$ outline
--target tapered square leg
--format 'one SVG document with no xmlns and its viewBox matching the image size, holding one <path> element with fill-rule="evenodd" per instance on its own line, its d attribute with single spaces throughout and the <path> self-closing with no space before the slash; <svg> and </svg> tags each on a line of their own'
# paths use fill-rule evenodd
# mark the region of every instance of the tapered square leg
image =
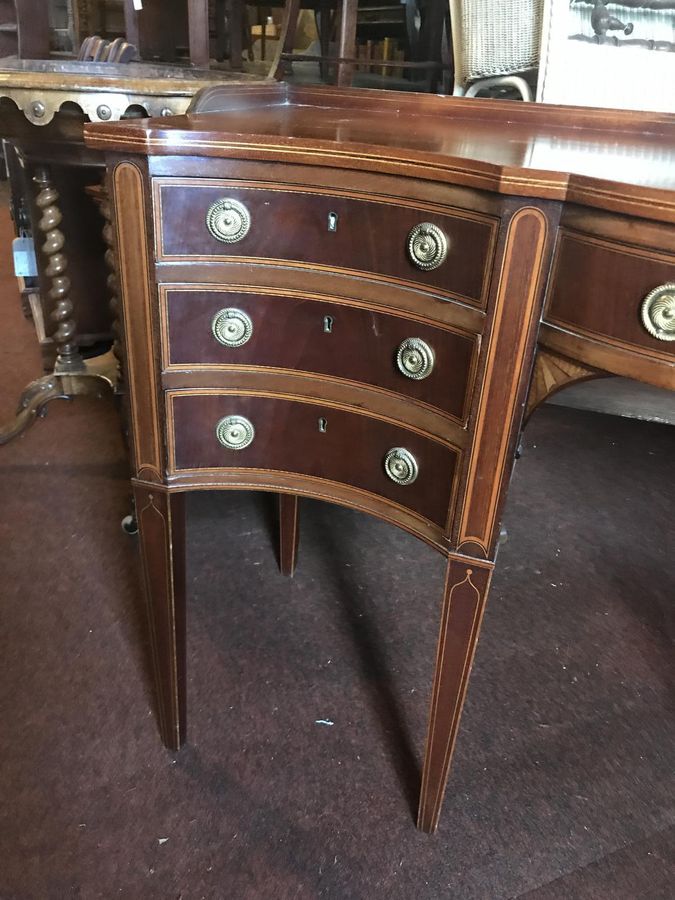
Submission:
<svg viewBox="0 0 675 900">
<path fill-rule="evenodd" d="M 484 607 L 488 592 L 492 569 L 492 565 L 465 558 L 451 557 L 448 562 L 434 679 L 417 825 L 421 831 L 433 832 L 437 827 L 463 704 L 478 637 Z"/>
<path fill-rule="evenodd" d="M 178 749 L 186 738 L 186 671 L 185 648 L 186 626 L 185 601 L 185 502 L 183 493 L 170 493 L 161 487 L 135 483 L 134 489 L 149 627 L 152 650 L 160 729 L 165 744 L 171 749 Z"/>
<path fill-rule="evenodd" d="M 293 576 L 297 559 L 299 536 L 298 506 L 299 502 L 297 495 L 279 494 L 279 563 L 281 572 L 285 575 Z"/>
</svg>

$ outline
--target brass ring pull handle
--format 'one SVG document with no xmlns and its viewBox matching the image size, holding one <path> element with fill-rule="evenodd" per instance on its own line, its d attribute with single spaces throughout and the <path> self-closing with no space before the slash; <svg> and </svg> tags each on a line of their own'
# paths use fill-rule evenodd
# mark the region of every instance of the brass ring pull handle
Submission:
<svg viewBox="0 0 675 900">
<path fill-rule="evenodd" d="M 251 221 L 250 213 L 244 204 L 232 198 L 224 198 L 211 204 L 206 215 L 206 225 L 211 235 L 218 240 L 227 243 L 234 243 L 243 239 L 250 229 Z"/>
<path fill-rule="evenodd" d="M 675 341 L 675 283 L 668 283 L 658 287 L 649 293 L 642 303 L 641 310 L 642 324 L 649 334 L 660 340 L 667 341 Z"/>
<path fill-rule="evenodd" d="M 411 484 L 415 481 L 418 475 L 419 469 L 417 462 L 414 455 L 404 448 L 398 447 L 390 449 L 384 458 L 384 466 L 387 476 L 394 482 L 403 486 Z"/>
<path fill-rule="evenodd" d="M 226 308 L 217 312 L 212 321 L 212 333 L 216 340 L 224 346 L 232 348 L 240 347 L 248 342 L 253 333 L 253 322 L 249 315 L 245 312 L 236 308 Z"/>
<path fill-rule="evenodd" d="M 396 357 L 397 368 L 405 376 L 414 380 L 422 380 L 429 376 L 433 370 L 435 361 L 434 353 L 430 345 L 420 338 L 406 338 L 398 347 Z"/>
<path fill-rule="evenodd" d="M 217 423 L 215 431 L 217 439 L 221 445 L 228 449 L 235 450 L 241 450 L 249 446 L 252 442 L 255 436 L 255 430 L 253 425 L 247 418 L 237 415 L 231 415 L 222 419 Z"/>
<path fill-rule="evenodd" d="M 423 270 L 432 270 L 437 268 L 445 261 L 448 251 L 448 239 L 442 230 L 433 223 L 424 222 L 413 227 L 408 236 L 407 248 L 409 256 L 414 265 Z"/>
</svg>

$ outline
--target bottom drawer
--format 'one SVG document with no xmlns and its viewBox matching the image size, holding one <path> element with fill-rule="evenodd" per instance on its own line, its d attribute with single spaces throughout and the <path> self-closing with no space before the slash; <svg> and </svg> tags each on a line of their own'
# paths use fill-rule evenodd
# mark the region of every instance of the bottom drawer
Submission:
<svg viewBox="0 0 675 900">
<path fill-rule="evenodd" d="M 328 479 L 375 493 L 415 512 L 445 529 L 453 493 L 458 451 L 393 423 L 368 415 L 301 401 L 237 394 L 175 392 L 167 395 L 170 430 L 170 469 L 176 472 L 198 469 L 244 468 L 275 470 Z"/>
</svg>

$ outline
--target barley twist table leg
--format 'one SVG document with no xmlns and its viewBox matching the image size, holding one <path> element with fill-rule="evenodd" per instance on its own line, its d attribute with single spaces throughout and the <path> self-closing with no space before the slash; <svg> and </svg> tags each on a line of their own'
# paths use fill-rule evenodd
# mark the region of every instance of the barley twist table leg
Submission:
<svg viewBox="0 0 675 900">
<path fill-rule="evenodd" d="M 55 368 L 56 373 L 72 373 L 85 371 L 85 364 L 80 354 L 76 339 L 76 324 L 73 305 L 69 297 L 70 287 L 70 279 L 65 273 L 69 261 L 63 250 L 65 239 L 63 232 L 58 227 L 62 221 L 62 215 L 57 202 L 59 198 L 58 192 L 52 185 L 47 167 L 42 166 L 37 169 L 34 179 L 40 190 L 36 198 L 36 203 L 42 214 L 38 224 L 45 237 L 42 249 L 48 260 L 45 273 L 51 280 L 51 286 L 48 297 L 55 303 L 50 316 L 57 326 L 54 337 L 58 353 Z"/>
<path fill-rule="evenodd" d="M 119 287 L 117 258 L 114 246 L 114 236 L 110 203 L 105 193 L 100 205 L 100 210 L 105 222 L 103 230 L 103 237 L 107 247 L 104 258 L 109 271 L 106 284 L 110 293 L 109 304 L 112 314 L 112 329 L 114 337 L 113 353 L 117 362 L 118 372 L 118 379 L 116 389 L 118 393 L 123 393 L 124 365 L 124 353 L 121 329 Z"/>
<path fill-rule="evenodd" d="M 0 426 L 0 447 L 20 435 L 38 419 L 46 414 L 47 404 L 53 399 L 66 399 L 83 394 L 99 396 L 114 387 L 115 379 L 113 375 L 88 369 L 80 353 L 76 338 L 77 328 L 72 301 L 69 296 L 71 279 L 65 274 L 69 260 L 64 252 L 65 236 L 59 227 L 63 218 L 58 202 L 59 195 L 51 181 L 49 170 L 46 166 L 39 166 L 33 178 L 39 190 L 35 201 L 42 215 L 37 226 L 44 236 L 42 250 L 48 261 L 44 271 L 51 283 L 48 295 L 54 306 L 50 316 L 57 326 L 53 337 L 57 347 L 57 357 L 53 373 L 38 379 L 28 385 L 21 395 L 16 416 L 8 423 Z"/>
</svg>

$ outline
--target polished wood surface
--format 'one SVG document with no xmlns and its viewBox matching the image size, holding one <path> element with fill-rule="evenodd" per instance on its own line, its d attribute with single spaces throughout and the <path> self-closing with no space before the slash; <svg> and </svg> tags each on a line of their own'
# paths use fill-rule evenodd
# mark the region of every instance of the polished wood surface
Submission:
<svg viewBox="0 0 675 900">
<path fill-rule="evenodd" d="M 443 528 L 449 516 L 453 491 L 457 454 L 455 450 L 390 422 L 344 410 L 329 404 L 319 405 L 273 397 L 249 396 L 242 392 L 232 395 L 216 393 L 171 392 L 168 396 L 169 437 L 168 468 L 170 473 L 200 469 L 217 474 L 219 469 L 275 470 L 306 475 L 319 479 L 344 483 L 389 499 L 397 505 L 411 509 Z M 230 414 L 245 416 L 255 427 L 255 440 L 245 449 L 228 449 L 219 444 L 215 436 L 216 424 Z M 403 446 L 413 453 L 419 464 L 419 474 L 414 484 L 403 486 L 393 483 L 385 474 L 383 460 L 390 449 Z"/>
<path fill-rule="evenodd" d="M 202 286 L 191 289 L 166 289 L 166 337 L 163 366 L 167 369 L 193 371 L 228 366 L 255 366 L 270 370 L 300 371 L 347 379 L 410 397 L 444 411 L 458 421 L 464 422 L 468 412 L 478 346 L 475 337 L 452 330 L 446 330 L 400 316 L 387 315 L 364 306 L 280 295 L 239 293 L 235 291 L 205 291 Z M 237 347 L 223 346 L 212 335 L 212 322 L 218 311 L 231 306 L 248 314 L 253 324 L 253 335 L 244 345 Z M 397 350 L 401 343 L 411 337 L 424 340 L 432 349 L 435 357 L 433 371 L 421 381 L 406 377 L 396 366 Z"/>
<path fill-rule="evenodd" d="M 185 544 L 185 514 L 184 495 L 150 488 L 141 483 L 135 483 L 133 489 L 141 546 L 141 552 L 151 647 L 156 676 L 156 686 L 159 696 L 159 724 L 163 739 L 169 748 L 178 749 L 184 740 L 186 733 L 186 685 L 185 650 L 186 631 Z"/>
<path fill-rule="evenodd" d="M 604 339 L 609 344 L 639 351 L 651 358 L 672 364 L 675 359 L 675 342 L 658 341 L 641 324 L 639 313 L 642 300 L 657 285 L 675 281 L 675 255 L 633 246 L 627 242 L 607 241 L 581 233 L 560 230 L 550 293 L 544 313 L 544 321 L 575 333 Z M 603 286 L 603 303 L 593 303 L 599 285 Z"/>
<path fill-rule="evenodd" d="M 280 568 L 291 575 L 298 559 L 298 497 L 311 496 L 367 511 L 420 537 L 446 557 L 447 569 L 417 825 L 427 832 L 436 828 L 499 539 L 500 522 L 524 415 L 566 382 L 629 369 L 635 377 L 675 389 L 672 344 L 647 333 L 639 314 L 646 295 L 672 280 L 675 239 L 675 117 L 430 97 L 400 97 L 374 92 L 262 85 L 209 91 L 198 102 L 206 112 L 169 120 L 86 127 L 90 147 L 109 150 L 131 391 L 136 489 L 171 497 L 189 490 L 255 489 L 280 493 Z M 182 656 L 170 650 L 183 642 L 181 607 L 157 578 L 146 580 L 150 607 L 166 638 L 156 668 L 164 719 L 181 738 L 184 732 Z M 429 278 L 412 266 L 406 235 L 420 214 L 447 229 L 451 253 Z M 226 196 L 244 202 L 252 216 L 250 233 L 229 245 L 210 237 L 205 217 L 211 203 Z M 413 384 L 396 370 L 393 353 L 402 336 L 422 337 L 436 353 L 433 374 Z M 254 333 L 240 347 L 224 348 L 211 333 L 214 314 L 232 306 L 250 315 Z M 170 530 L 153 524 L 141 542 L 147 572 L 167 563 L 174 551 Z M 216 425 L 229 415 L 245 416 L 255 428 L 252 443 L 228 450 L 216 438 Z M 416 477 L 398 485 L 387 474 L 384 461 L 390 449 L 412 453 Z M 337 235 L 325 226 L 330 211 L 339 213 Z"/>
<path fill-rule="evenodd" d="M 273 190 L 268 186 L 246 187 L 214 180 L 167 183 L 157 178 L 153 183 L 159 229 L 156 236 L 158 261 L 190 259 L 233 258 L 298 261 L 312 268 L 368 272 L 409 284 L 421 284 L 479 305 L 483 300 L 493 246 L 495 223 L 486 217 L 470 214 L 442 215 L 438 206 L 403 206 L 402 202 L 386 203 L 340 196 L 291 189 Z M 251 215 L 251 226 L 247 235 L 235 244 L 226 244 L 212 236 L 202 225 L 210 205 L 224 197 L 243 202 Z M 421 222 L 434 223 L 447 235 L 449 246 L 447 260 L 435 270 L 424 271 L 414 265 L 403 251 L 411 228 Z M 328 223 L 331 215 L 336 217 L 335 231 L 329 231 Z M 274 235 L 274 255 L 270 251 L 270 234 Z"/>
<path fill-rule="evenodd" d="M 315 163 L 421 177 L 509 194 L 564 200 L 675 223 L 675 117 L 670 115 L 548 106 L 512 102 L 315 87 L 279 84 L 206 89 L 198 99 L 202 113 L 148 122 L 121 123 L 116 130 L 89 128 L 88 145 L 113 150 L 175 155 L 234 156 Z M 350 150 L 340 154 L 340 145 Z"/>
<path fill-rule="evenodd" d="M 282 573 L 289 576 L 293 576 L 296 566 L 299 541 L 299 499 L 296 495 L 280 494 L 278 499 L 279 503 L 279 566 Z"/>
</svg>

